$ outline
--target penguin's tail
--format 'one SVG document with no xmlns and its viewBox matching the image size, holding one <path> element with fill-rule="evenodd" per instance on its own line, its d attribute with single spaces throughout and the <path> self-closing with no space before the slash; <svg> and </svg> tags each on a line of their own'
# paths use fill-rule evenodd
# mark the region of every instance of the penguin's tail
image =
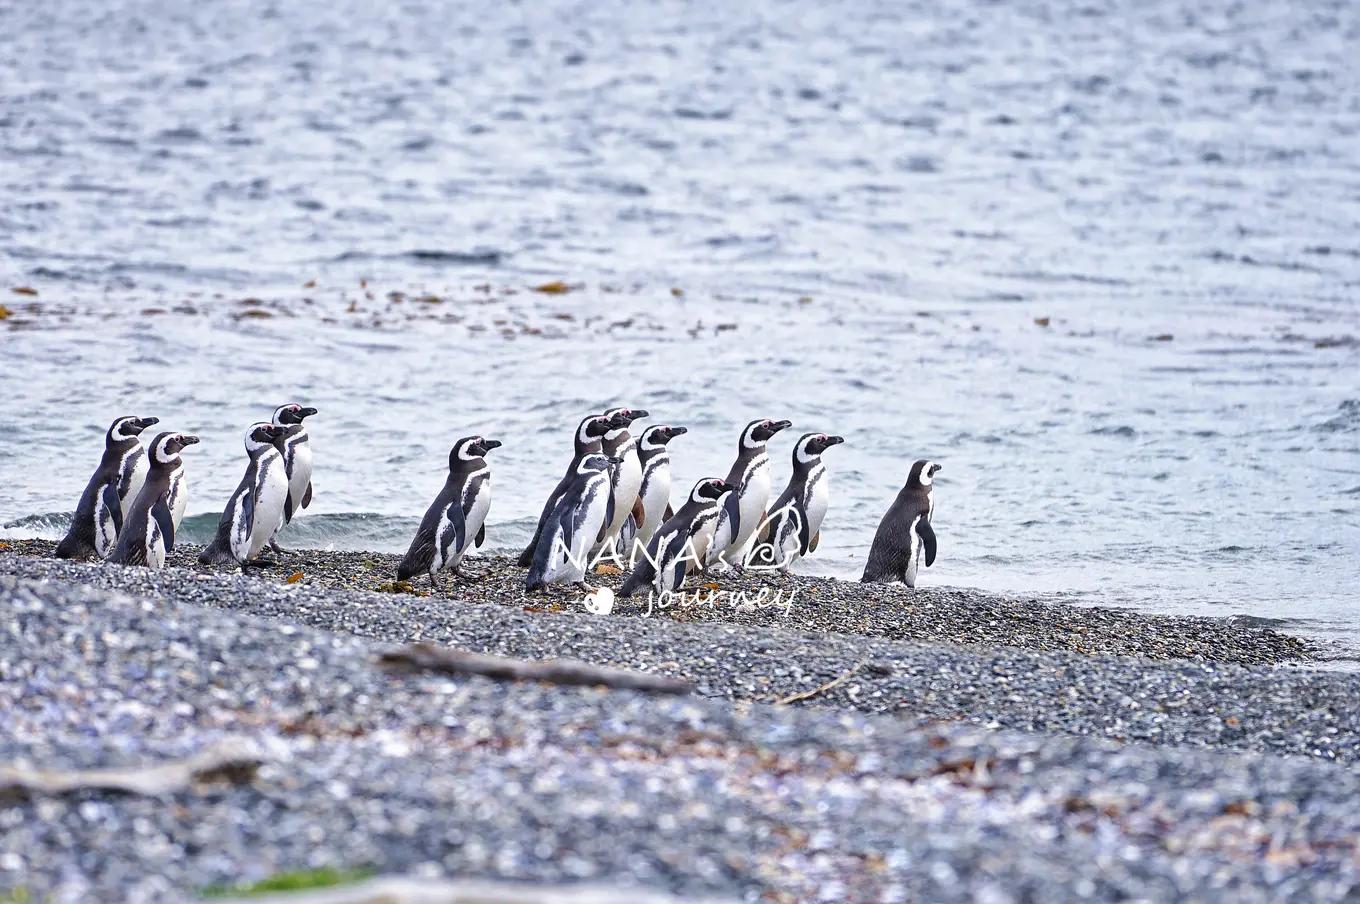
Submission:
<svg viewBox="0 0 1360 904">
<path fill-rule="evenodd" d="M 197 560 L 200 564 L 209 565 L 218 565 L 237 564 L 236 559 L 225 545 L 216 538 L 207 545 L 199 555 Z"/>
<path fill-rule="evenodd" d="M 95 550 L 82 542 L 72 534 L 68 533 L 58 545 L 55 550 L 55 557 L 61 559 L 78 559 L 90 557 L 95 554 Z"/>
</svg>

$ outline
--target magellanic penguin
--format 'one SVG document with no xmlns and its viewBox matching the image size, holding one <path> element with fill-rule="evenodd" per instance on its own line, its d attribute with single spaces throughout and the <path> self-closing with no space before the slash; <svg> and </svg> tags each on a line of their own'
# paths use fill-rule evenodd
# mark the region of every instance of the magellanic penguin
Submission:
<svg viewBox="0 0 1360 904">
<path fill-rule="evenodd" d="M 913 464 L 906 483 L 879 524 L 861 581 L 890 583 L 900 581 L 914 588 L 919 560 L 923 551 L 926 566 L 933 564 L 937 551 L 936 539 L 931 523 L 934 507 L 932 489 L 933 477 L 943 466 L 927 460 L 918 460 Z"/>
<path fill-rule="evenodd" d="M 485 520 L 491 501 L 491 476 L 484 455 L 503 444 L 499 441 L 472 436 L 458 440 L 449 454 L 449 474 L 442 490 L 427 510 L 408 551 L 397 568 L 397 580 L 407 581 L 419 574 L 428 574 L 435 589 L 440 589 L 437 574 L 447 568 L 459 576 L 459 566 L 465 554 L 475 544 L 479 549 L 485 541 Z"/>
<path fill-rule="evenodd" d="M 631 549 L 629 567 L 635 564 L 638 556 L 646 549 L 658 527 L 675 514 L 670 505 L 671 477 L 668 443 L 674 438 L 687 432 L 686 427 L 654 425 L 644 431 L 638 445 L 638 453 L 642 471 L 642 480 L 638 495 L 643 513 L 643 520 L 637 531 Z"/>
<path fill-rule="evenodd" d="M 583 589 L 590 589 L 585 580 L 590 550 L 598 540 L 613 513 L 610 472 L 615 463 L 601 453 L 586 454 L 577 464 L 572 479 L 557 500 L 538 539 L 533 560 L 526 578 L 526 591 L 536 591 L 552 583 L 575 583 Z"/>
<path fill-rule="evenodd" d="M 163 567 L 167 554 L 173 550 L 178 522 L 174 515 L 175 500 L 171 497 L 175 487 L 180 486 L 179 504 L 181 513 L 187 493 L 182 483 L 176 484 L 175 478 L 183 472 L 180 454 L 185 447 L 200 442 L 196 435 L 161 433 L 154 438 L 149 448 L 149 465 L 146 479 L 127 514 L 117 544 L 107 561 L 115 564 L 147 566 L 156 569 Z"/>
<path fill-rule="evenodd" d="M 264 547 L 282 525 L 289 485 L 282 454 L 275 443 L 286 434 L 286 428 L 259 421 L 247 429 L 244 442 L 249 459 L 246 471 L 223 511 L 215 537 L 199 555 L 198 561 L 203 564 L 235 564 L 244 568 Z"/>
<path fill-rule="evenodd" d="M 793 472 L 788 486 L 772 506 L 749 561 L 751 567 L 776 570 L 785 575 L 797 559 L 816 549 L 821 525 L 829 504 L 829 485 L 821 455 L 828 447 L 845 442 L 842 437 L 820 433 L 809 433 L 800 438 L 793 451 Z"/>
<path fill-rule="evenodd" d="M 747 544 L 763 521 L 771 489 L 766 442 L 777 433 L 791 425 L 788 420 L 773 421 L 764 419 L 750 422 L 742 432 L 739 441 L 738 456 L 724 481 L 735 488 L 724 502 L 705 564 L 706 569 L 720 562 L 740 568 Z"/>
<path fill-rule="evenodd" d="M 158 423 L 158 419 L 127 416 L 116 419 L 107 430 L 103 455 L 80 499 L 66 535 L 56 548 L 55 557 L 66 559 L 97 557 L 105 559 L 113 549 L 125 518 L 146 478 L 147 458 L 138 436 L 149 426 Z"/>
<path fill-rule="evenodd" d="M 611 429 L 602 440 L 602 453 L 616 462 L 611 473 L 612 517 L 606 526 L 603 538 L 592 550 L 592 555 L 607 547 L 624 561 L 644 514 L 638 504 L 643 472 L 637 447 L 637 442 L 627 428 L 633 421 L 650 416 L 646 410 L 621 407 L 607 410 L 604 414 L 612 420 L 626 417 L 628 425 Z"/>
<path fill-rule="evenodd" d="M 574 436 L 574 455 L 565 475 L 550 494 L 544 506 L 532 538 L 517 560 L 519 567 L 528 567 L 532 564 L 541 534 L 562 493 L 577 479 L 577 470 L 582 460 L 588 455 L 601 452 L 603 438 L 610 430 L 629 425 L 628 419 L 617 415 L 612 417 L 601 414 L 587 416 L 580 422 Z"/>
<path fill-rule="evenodd" d="M 318 413 L 315 407 L 304 407 L 292 402 L 274 409 L 272 420 L 273 425 L 286 429 L 280 444 L 289 483 L 289 491 L 285 509 L 284 523 L 288 524 L 298 511 L 309 506 L 312 499 L 311 477 L 313 456 L 304 419 Z"/>
<path fill-rule="evenodd" d="M 688 574 L 700 567 L 713 534 L 724 497 L 734 490 L 732 486 L 716 478 L 707 478 L 696 482 L 688 499 L 675 514 L 656 530 L 643 555 L 620 588 L 619 596 L 627 596 L 648 585 L 655 593 L 678 592 Z"/>
</svg>

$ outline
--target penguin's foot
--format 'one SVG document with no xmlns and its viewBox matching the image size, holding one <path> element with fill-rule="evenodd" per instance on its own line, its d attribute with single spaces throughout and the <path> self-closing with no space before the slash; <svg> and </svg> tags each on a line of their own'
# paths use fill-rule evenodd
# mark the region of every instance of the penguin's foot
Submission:
<svg viewBox="0 0 1360 904">
<path fill-rule="evenodd" d="M 593 592 L 595 588 L 585 581 L 581 581 L 575 582 L 574 586 L 578 589 L 584 592 L 589 593 Z"/>
<path fill-rule="evenodd" d="M 264 569 L 278 567 L 279 563 L 272 559 L 256 559 L 242 564 L 242 571 L 247 567 L 252 567 Z"/>
<path fill-rule="evenodd" d="M 271 551 L 278 555 L 283 555 L 285 551 L 279 545 L 276 540 L 271 540 L 269 543 L 269 547 Z"/>
</svg>

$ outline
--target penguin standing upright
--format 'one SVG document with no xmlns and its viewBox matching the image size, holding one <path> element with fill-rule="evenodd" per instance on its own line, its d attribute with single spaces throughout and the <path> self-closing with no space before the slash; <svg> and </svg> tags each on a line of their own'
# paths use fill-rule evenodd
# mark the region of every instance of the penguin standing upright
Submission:
<svg viewBox="0 0 1360 904">
<path fill-rule="evenodd" d="M 903 582 L 909 587 L 914 587 L 920 558 L 923 552 L 926 566 L 933 564 L 937 551 L 937 542 L 931 523 L 934 505 L 932 491 L 933 477 L 943 466 L 927 460 L 918 460 L 912 466 L 906 483 L 879 524 L 861 580 L 865 582 Z"/>
<path fill-rule="evenodd" d="M 786 420 L 774 421 L 763 419 L 750 422 L 742 432 L 739 441 L 738 456 L 724 481 L 735 488 L 724 502 L 705 564 L 706 569 L 719 562 L 739 568 L 746 546 L 763 521 L 771 489 L 766 442 L 777 433 L 792 425 Z"/>
<path fill-rule="evenodd" d="M 491 501 L 490 471 L 484 457 L 489 451 L 502 445 L 500 441 L 474 436 L 458 440 L 449 454 L 449 474 L 442 490 L 427 510 L 407 553 L 398 566 L 397 579 L 405 581 L 418 574 L 427 573 L 436 589 L 440 589 L 437 577 L 439 570 L 451 569 L 457 576 L 463 556 L 475 544 L 479 549 L 485 541 L 485 520 Z"/>
<path fill-rule="evenodd" d="M 617 417 L 628 421 L 623 427 L 612 428 L 602 440 L 602 453 L 616 462 L 611 472 L 612 517 L 606 526 L 604 535 L 592 550 L 594 554 L 607 547 L 625 558 L 644 514 L 638 505 L 643 472 L 637 448 L 637 442 L 627 428 L 633 421 L 650 415 L 646 410 L 622 407 L 607 410 L 604 414 L 612 420 Z"/>
<path fill-rule="evenodd" d="M 800 438 L 793 451 L 793 472 L 788 486 L 772 506 L 750 560 L 756 565 L 777 570 L 786 575 L 794 561 L 817 548 L 820 528 L 829 504 L 829 485 L 821 455 L 828 447 L 845 442 L 843 437 L 811 432 Z"/>
<path fill-rule="evenodd" d="M 688 499 L 675 514 L 656 530 L 646 550 L 620 588 L 619 595 L 625 598 L 648 584 L 657 593 L 678 591 L 689 573 L 700 567 L 712 537 L 724 497 L 733 490 L 732 486 L 717 478 L 707 478 L 696 482 Z"/>
<path fill-rule="evenodd" d="M 282 455 L 275 443 L 286 435 L 286 428 L 259 421 L 247 429 L 244 443 L 249 459 L 243 478 L 229 499 L 220 519 L 216 536 L 198 556 L 200 564 L 236 564 L 244 568 L 264 547 L 282 525 L 289 486 Z"/>
<path fill-rule="evenodd" d="M 55 550 L 56 557 L 65 559 L 97 557 L 105 559 L 113 549 L 126 516 L 146 478 L 147 458 L 138 436 L 148 427 L 157 423 L 159 419 L 126 416 L 115 419 L 106 432 L 103 456 L 81 496 L 67 533 Z"/>
<path fill-rule="evenodd" d="M 612 514 L 612 501 L 610 471 L 615 463 L 601 453 L 590 453 L 581 458 L 565 490 L 558 498 L 537 541 L 533 560 L 526 578 L 526 591 L 540 590 L 548 584 L 572 582 L 584 589 L 590 589 L 584 580 L 590 548 L 597 542 Z"/>
<path fill-rule="evenodd" d="M 173 550 L 178 522 L 174 519 L 171 493 L 174 476 L 183 470 L 180 454 L 185 447 L 200 442 L 196 436 L 186 434 L 162 433 L 154 438 L 149 448 L 149 466 L 145 481 L 129 509 L 116 545 L 107 560 L 114 564 L 141 565 L 157 569 L 163 567 L 166 556 Z"/>
<path fill-rule="evenodd" d="M 612 429 L 628 426 L 629 420 L 619 415 L 609 416 L 599 414 L 586 417 L 579 424 L 574 436 L 574 455 L 565 475 L 549 495 L 541 514 L 532 539 L 517 559 L 519 567 L 528 567 L 532 564 L 540 537 L 549 518 L 561 495 L 577 478 L 577 470 L 582 460 L 588 455 L 601 452 L 603 437 Z"/>
<path fill-rule="evenodd" d="M 285 507 L 284 524 L 290 523 L 293 516 L 300 510 L 309 506 L 312 499 L 311 475 L 312 471 L 312 451 L 304 419 L 317 413 L 317 409 L 291 403 L 275 408 L 271 423 L 286 430 L 279 444 L 289 482 L 289 492 Z"/>
<path fill-rule="evenodd" d="M 687 432 L 687 428 L 664 425 L 655 425 L 644 430 L 638 445 L 638 453 L 642 471 L 642 480 L 638 495 L 643 513 L 643 519 L 637 530 L 630 552 L 629 565 L 635 564 L 637 556 L 646 549 L 658 527 L 674 515 L 670 505 L 671 477 L 668 443 L 672 439 Z"/>
</svg>

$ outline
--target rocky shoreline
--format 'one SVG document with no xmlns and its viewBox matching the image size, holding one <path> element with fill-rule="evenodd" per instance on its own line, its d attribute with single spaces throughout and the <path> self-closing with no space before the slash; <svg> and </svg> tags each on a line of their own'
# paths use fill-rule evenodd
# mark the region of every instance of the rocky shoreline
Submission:
<svg viewBox="0 0 1360 904">
<path fill-rule="evenodd" d="M 60 900 L 180 900 L 200 889 L 304 867 L 370 868 L 383 873 L 572 882 L 749 900 L 1160 900 L 1203 894 L 1240 900 L 1343 900 L 1360 889 L 1360 785 L 1352 766 L 1360 757 L 1360 677 L 1294 668 L 1314 652 L 1293 637 L 1231 622 L 1050 606 L 953 589 L 915 591 L 795 577 L 784 589 L 800 591 L 791 609 L 704 607 L 658 612 L 623 604 L 610 615 L 586 614 L 576 593 L 523 598 L 514 566 L 496 557 L 470 563 L 480 579 L 446 585 L 452 597 L 375 591 L 391 581 L 393 556 L 302 551 L 246 576 L 187 567 L 188 549 L 164 572 L 54 561 L 42 541 L 12 541 L 0 553 L 0 712 L 0 763 L 73 769 L 158 763 L 229 740 L 257 751 L 257 771 L 157 796 L 96 792 L 0 794 L 0 886 Z M 384 669 L 379 656 L 411 641 L 536 660 L 560 656 L 692 682 L 693 693 L 682 696 Z M 723 590 L 761 586 L 748 578 L 722 581 Z"/>
</svg>

